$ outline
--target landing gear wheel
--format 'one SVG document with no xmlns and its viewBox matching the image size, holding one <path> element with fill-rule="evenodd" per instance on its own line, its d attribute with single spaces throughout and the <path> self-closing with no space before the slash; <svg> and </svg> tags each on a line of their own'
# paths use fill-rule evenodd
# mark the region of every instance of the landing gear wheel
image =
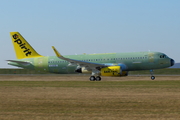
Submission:
<svg viewBox="0 0 180 120">
<path fill-rule="evenodd" d="M 155 76 L 151 76 L 151 79 L 154 80 L 155 78 Z"/>
<path fill-rule="evenodd" d="M 95 81 L 97 79 L 93 76 L 92 76 L 88 79 L 91 81 Z"/>
<path fill-rule="evenodd" d="M 150 70 L 151 78 L 153 81 L 155 78 L 155 76 L 153 76 L 153 70 Z"/>
<path fill-rule="evenodd" d="M 101 77 L 99 76 L 97 76 L 96 79 L 96 81 L 101 81 Z"/>
</svg>

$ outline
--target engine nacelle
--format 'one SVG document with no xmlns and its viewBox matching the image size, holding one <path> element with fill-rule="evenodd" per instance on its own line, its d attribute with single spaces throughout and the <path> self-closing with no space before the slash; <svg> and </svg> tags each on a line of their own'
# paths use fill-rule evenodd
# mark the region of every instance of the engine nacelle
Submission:
<svg viewBox="0 0 180 120">
<path fill-rule="evenodd" d="M 123 71 L 121 70 L 121 66 L 111 66 L 103 68 L 100 70 L 101 76 L 127 76 L 128 75 L 128 71 Z"/>
<path fill-rule="evenodd" d="M 105 76 L 127 76 L 128 75 L 128 71 L 122 71 L 121 66 L 111 66 L 103 68 L 99 71 L 98 75 Z M 87 74 L 91 74 L 92 72 L 92 70 L 89 70 L 84 67 L 80 68 L 77 68 L 75 71 L 75 72 Z"/>
</svg>

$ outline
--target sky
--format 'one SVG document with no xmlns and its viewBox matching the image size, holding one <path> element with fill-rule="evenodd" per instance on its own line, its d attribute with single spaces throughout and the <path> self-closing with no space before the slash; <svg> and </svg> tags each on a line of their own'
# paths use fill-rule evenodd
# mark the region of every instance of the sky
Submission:
<svg viewBox="0 0 180 120">
<path fill-rule="evenodd" d="M 55 56 L 51 46 L 55 46 L 58 51 L 63 55 L 85 54 L 99 53 L 132 52 L 155 51 L 164 53 L 175 60 L 176 62 L 180 62 L 180 6 L 180 0 L 1 0 L 0 9 L 0 42 L 0 68 L 14 68 L 7 64 L 6 60 L 16 59 L 14 50 L 9 33 L 10 32 L 18 31 L 33 47 L 38 53 L 44 56 Z"/>
</svg>

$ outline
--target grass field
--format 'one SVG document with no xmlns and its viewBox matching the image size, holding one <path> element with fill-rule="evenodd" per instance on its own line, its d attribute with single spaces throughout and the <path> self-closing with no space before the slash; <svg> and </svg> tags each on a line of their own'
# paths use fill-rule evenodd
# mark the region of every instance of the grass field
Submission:
<svg viewBox="0 0 180 120">
<path fill-rule="evenodd" d="M 12 75 L 8 76 L 4 75 L 0 75 L 0 120 L 65 120 L 69 119 L 86 120 L 88 119 L 93 120 L 141 120 L 175 120 L 180 119 L 180 76 L 157 76 L 155 81 L 150 80 L 149 76 L 145 77 L 103 77 L 103 81 L 99 82 L 90 82 L 87 76 L 54 76 L 46 75 L 42 76 L 36 75 L 20 75 Z"/>
</svg>

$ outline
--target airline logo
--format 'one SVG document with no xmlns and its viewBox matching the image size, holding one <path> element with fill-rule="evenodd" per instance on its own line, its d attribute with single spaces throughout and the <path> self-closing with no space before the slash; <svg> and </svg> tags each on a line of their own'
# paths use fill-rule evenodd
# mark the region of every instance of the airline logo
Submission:
<svg viewBox="0 0 180 120">
<path fill-rule="evenodd" d="M 23 52 L 24 52 L 26 56 L 31 55 L 32 52 L 30 51 L 31 50 L 26 47 L 26 43 L 23 43 L 22 41 L 17 34 L 12 35 L 13 38 L 15 43 L 17 43 L 22 50 L 23 48 Z"/>
</svg>

